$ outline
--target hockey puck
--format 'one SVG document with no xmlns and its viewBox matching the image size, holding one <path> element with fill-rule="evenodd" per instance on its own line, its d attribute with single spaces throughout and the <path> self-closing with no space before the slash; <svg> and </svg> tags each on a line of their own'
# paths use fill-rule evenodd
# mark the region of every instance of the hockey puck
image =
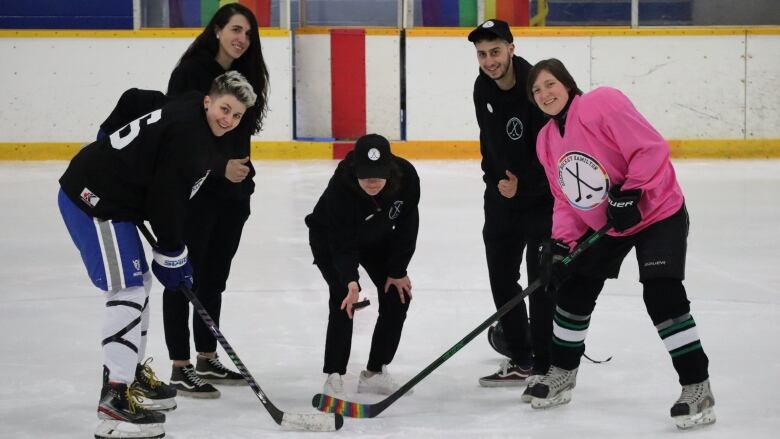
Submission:
<svg viewBox="0 0 780 439">
<path fill-rule="evenodd" d="M 353 311 L 356 310 L 366 307 L 370 305 L 370 301 L 367 298 L 363 300 L 355 303 L 352 306 Z"/>
</svg>

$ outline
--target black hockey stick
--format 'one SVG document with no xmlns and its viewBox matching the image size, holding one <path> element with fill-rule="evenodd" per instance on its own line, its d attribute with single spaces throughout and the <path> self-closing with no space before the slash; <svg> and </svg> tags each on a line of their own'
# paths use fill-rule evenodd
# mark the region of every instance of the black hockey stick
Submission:
<svg viewBox="0 0 780 439">
<path fill-rule="evenodd" d="M 337 413 L 333 415 L 320 413 L 302 414 L 296 414 L 284 412 L 279 409 L 271 402 L 225 338 L 216 324 L 190 288 L 182 283 L 180 290 L 192 304 L 196 311 L 230 358 L 275 422 L 283 428 L 291 430 L 322 431 L 334 431 L 340 429 L 343 424 L 343 417 Z M 137 226 L 146 239 L 152 246 L 156 248 L 156 239 L 142 222 Z"/>
<path fill-rule="evenodd" d="M 334 413 L 355 418 L 372 418 L 377 416 L 461 349 L 494 322 L 507 313 L 524 299 L 542 286 L 542 282 L 538 279 L 522 291 L 516 295 L 493 314 L 428 366 L 393 393 L 383 400 L 376 403 L 370 404 L 351 402 L 323 394 L 317 394 L 313 397 L 312 406 L 323 412 Z M 560 262 L 566 266 L 583 252 L 589 248 L 610 229 L 611 225 L 607 223 L 604 227 L 593 233 L 582 242 L 576 246 L 574 250 Z"/>
</svg>

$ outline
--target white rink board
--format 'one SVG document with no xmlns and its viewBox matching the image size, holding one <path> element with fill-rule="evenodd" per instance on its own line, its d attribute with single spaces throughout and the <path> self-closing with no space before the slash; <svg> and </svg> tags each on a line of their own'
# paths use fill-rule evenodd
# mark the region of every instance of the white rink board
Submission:
<svg viewBox="0 0 780 439">
<path fill-rule="evenodd" d="M 0 59 L 6 60 L 0 72 L 0 142 L 88 142 L 94 138 L 100 123 L 104 121 L 124 91 L 132 87 L 166 91 L 170 74 L 193 38 L 0 38 Z M 256 140 L 290 140 L 292 136 L 292 121 L 290 37 L 260 37 L 264 55 L 271 79 L 268 116 L 264 124 L 264 130 Z"/>
<path fill-rule="evenodd" d="M 366 133 L 379 133 L 392 140 L 397 140 L 401 138 L 400 101 L 401 90 L 400 85 L 400 37 L 396 35 L 388 36 L 366 35 L 365 42 L 366 115 Z"/>
<path fill-rule="evenodd" d="M 331 61 L 330 34 L 304 34 L 296 36 L 295 72 L 296 98 L 296 133 L 298 137 L 332 137 L 332 128 L 331 115 L 332 111 L 331 90 Z"/>
<path fill-rule="evenodd" d="M 749 35 L 747 41 L 747 94 L 746 98 L 747 106 L 752 110 L 747 113 L 746 124 L 746 138 L 768 138 L 780 136 L 780 96 L 778 92 L 780 83 L 780 35 Z"/>
<path fill-rule="evenodd" d="M 592 48 L 592 87 L 611 86 L 619 89 L 625 93 L 639 110 L 666 138 L 685 139 L 711 138 L 722 139 L 744 137 L 745 101 L 744 38 L 740 36 L 695 36 L 691 37 L 665 36 L 653 37 L 640 36 L 615 38 L 594 38 Z"/>
</svg>

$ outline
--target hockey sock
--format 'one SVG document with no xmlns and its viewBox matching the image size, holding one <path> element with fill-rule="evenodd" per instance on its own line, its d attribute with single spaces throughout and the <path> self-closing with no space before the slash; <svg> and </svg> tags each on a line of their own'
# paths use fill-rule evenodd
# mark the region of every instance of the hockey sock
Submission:
<svg viewBox="0 0 780 439">
<path fill-rule="evenodd" d="M 559 306 L 555 310 L 553 318 L 553 349 L 560 351 L 566 352 L 566 357 L 571 357 L 576 351 L 577 363 L 578 366 L 579 355 L 584 351 L 584 344 L 589 326 L 591 315 L 579 315 L 567 312 Z M 559 365 L 557 360 L 555 365 Z M 565 365 L 559 364 L 563 367 Z"/>
<path fill-rule="evenodd" d="M 104 364 L 110 371 L 109 380 L 129 384 L 134 380 L 141 338 L 141 318 L 146 300 L 145 287 L 138 286 L 120 290 L 107 296 L 105 318 L 102 332 L 104 337 L 102 341 L 103 349 Z"/>
<path fill-rule="evenodd" d="M 708 378 L 708 359 L 703 350 L 695 321 L 690 313 L 690 306 L 681 280 L 673 279 L 652 279 L 644 282 L 644 299 L 650 316 L 660 337 L 669 353 L 682 385 L 697 383 Z"/>
</svg>

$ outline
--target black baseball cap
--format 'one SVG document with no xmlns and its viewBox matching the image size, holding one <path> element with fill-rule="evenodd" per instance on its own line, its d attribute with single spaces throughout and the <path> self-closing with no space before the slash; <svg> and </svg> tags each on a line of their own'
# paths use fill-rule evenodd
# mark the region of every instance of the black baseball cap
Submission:
<svg viewBox="0 0 780 439">
<path fill-rule="evenodd" d="M 384 137 L 377 134 L 369 134 L 361 137 L 357 140 L 354 150 L 354 157 L 356 174 L 359 179 L 376 178 L 387 179 L 390 175 L 392 155 L 390 151 L 390 142 Z"/>
<path fill-rule="evenodd" d="M 493 39 L 498 38 L 504 40 L 509 43 L 513 43 L 513 37 L 507 22 L 496 19 L 489 19 L 479 25 L 469 33 L 468 38 L 470 42 L 474 43 L 481 39 Z"/>
</svg>

